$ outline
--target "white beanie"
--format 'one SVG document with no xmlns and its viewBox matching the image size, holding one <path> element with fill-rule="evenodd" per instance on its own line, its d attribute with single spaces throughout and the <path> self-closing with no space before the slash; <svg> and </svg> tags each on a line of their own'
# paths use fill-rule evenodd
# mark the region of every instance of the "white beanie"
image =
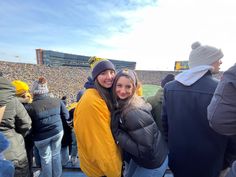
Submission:
<svg viewBox="0 0 236 177">
<path fill-rule="evenodd" d="M 214 63 L 214 62 L 219 60 L 224 56 L 221 50 L 211 46 L 206 46 L 208 45 L 203 46 L 198 42 L 196 42 L 191 45 L 192 50 L 189 56 L 189 63 L 188 61 L 189 67 L 190 69 L 197 66 L 206 65 L 210 65 Z"/>
</svg>

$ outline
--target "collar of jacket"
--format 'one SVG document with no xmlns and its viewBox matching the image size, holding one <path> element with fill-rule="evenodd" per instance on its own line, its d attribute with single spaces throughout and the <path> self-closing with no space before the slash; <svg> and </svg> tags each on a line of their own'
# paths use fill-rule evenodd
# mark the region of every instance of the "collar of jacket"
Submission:
<svg viewBox="0 0 236 177">
<path fill-rule="evenodd" d="M 38 95 L 34 95 L 33 100 L 33 101 L 37 100 L 41 100 L 45 98 L 46 97 L 48 97 L 48 94 L 42 94 Z"/>
</svg>

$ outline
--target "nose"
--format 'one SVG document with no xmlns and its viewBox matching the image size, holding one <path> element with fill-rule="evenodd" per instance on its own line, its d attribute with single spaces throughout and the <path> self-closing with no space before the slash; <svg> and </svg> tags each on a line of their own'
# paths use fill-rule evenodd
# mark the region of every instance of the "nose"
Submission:
<svg viewBox="0 0 236 177">
<path fill-rule="evenodd" d="M 121 87 L 120 89 L 120 93 L 125 93 L 126 91 L 124 87 Z"/>
<path fill-rule="evenodd" d="M 115 74 L 113 74 L 109 72 L 107 74 L 107 78 L 112 79 L 114 75 Z"/>
<path fill-rule="evenodd" d="M 219 64 L 222 64 L 222 60 L 219 60 Z"/>
</svg>

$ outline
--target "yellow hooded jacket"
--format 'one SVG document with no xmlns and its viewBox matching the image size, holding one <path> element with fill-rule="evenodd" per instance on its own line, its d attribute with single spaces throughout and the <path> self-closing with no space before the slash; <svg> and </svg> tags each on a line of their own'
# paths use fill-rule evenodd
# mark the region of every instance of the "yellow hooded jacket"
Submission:
<svg viewBox="0 0 236 177">
<path fill-rule="evenodd" d="M 120 177 L 121 175 L 122 163 L 120 150 L 114 141 L 110 127 L 110 112 L 105 102 L 99 94 L 97 90 L 92 88 L 93 89 L 87 89 L 78 104 L 75 110 L 74 115 L 74 128 L 76 136 L 81 169 L 87 176 L 92 177 L 99 177 L 103 176 L 112 177 Z"/>
</svg>

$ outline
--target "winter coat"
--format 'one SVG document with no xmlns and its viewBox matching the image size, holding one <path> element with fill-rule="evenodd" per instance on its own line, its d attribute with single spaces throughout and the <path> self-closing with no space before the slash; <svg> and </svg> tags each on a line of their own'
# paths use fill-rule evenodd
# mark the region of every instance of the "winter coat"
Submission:
<svg viewBox="0 0 236 177">
<path fill-rule="evenodd" d="M 164 98 L 162 115 L 164 131 L 168 141 L 169 151 L 169 165 L 174 174 L 175 177 L 218 177 L 219 174 L 223 166 L 224 155 L 228 141 L 227 137 L 219 134 L 212 130 L 208 123 L 207 116 L 207 107 L 210 102 L 218 82 L 217 80 L 213 78 L 210 72 L 207 73 L 190 86 L 186 86 L 177 81 L 173 81 L 167 84 L 164 89 Z"/>
<path fill-rule="evenodd" d="M 208 117 L 211 127 L 216 131 L 222 134 L 227 135 L 235 135 L 236 133 L 236 65 L 232 67 L 223 74 L 223 77 L 219 84 L 217 88 L 210 104 L 208 107 Z"/>
<path fill-rule="evenodd" d="M 35 96 L 33 101 L 28 107 L 28 112 L 32 120 L 32 133 L 34 137 L 34 141 L 38 141 L 46 139 L 55 135 L 61 132 L 63 129 L 61 118 L 61 116 L 64 116 L 66 120 L 67 119 L 69 118 L 69 114 L 64 104 L 61 100 L 56 98 L 52 98 L 46 95 L 39 95 Z"/>
<path fill-rule="evenodd" d="M 163 88 L 159 88 L 155 95 L 147 98 L 147 102 L 151 104 L 152 108 L 152 111 L 151 112 L 156 123 L 161 132 L 163 132 L 163 129 L 161 117 L 162 104 L 163 100 L 163 90 L 164 92 Z"/>
<path fill-rule="evenodd" d="M 7 103 L 5 111 L 3 117 L 2 121 L 0 124 L 0 131 L 7 137 L 11 144 L 11 153 L 10 151 L 6 151 L 5 153 L 6 157 L 10 158 L 11 159 L 19 158 L 20 160 L 21 155 L 24 156 L 25 149 L 24 148 L 24 143 L 23 136 L 24 136 L 28 133 L 31 128 L 31 120 L 27 112 L 24 107 L 15 96 L 9 103 Z M 22 147 L 22 148 L 19 147 L 23 146 Z"/>
<path fill-rule="evenodd" d="M 228 135 L 236 135 L 236 65 L 233 66 L 226 71 L 224 73 L 222 79 L 218 85 L 210 104 L 208 107 L 208 116 L 209 122 L 211 126 L 213 129 L 221 134 Z M 227 177 L 232 177 L 236 176 L 236 160 L 233 164 L 231 169 Z"/>
<path fill-rule="evenodd" d="M 78 148 L 78 152 L 80 159 L 80 166 L 82 170 L 87 176 L 94 177 L 99 177 L 103 176 L 112 177 L 121 177 L 121 169 L 122 163 L 121 158 L 120 151 L 113 138 L 112 133 L 110 127 L 111 116 L 107 106 L 105 102 L 99 94 L 97 90 L 93 88 L 90 88 L 85 91 L 78 104 L 75 110 L 74 115 L 74 129 L 77 141 Z"/>
<path fill-rule="evenodd" d="M 160 167 L 166 158 L 168 153 L 167 145 L 158 128 L 150 112 L 150 108 L 147 106 L 140 108 L 134 107 L 128 109 L 127 113 L 123 114 L 118 110 L 114 112 L 112 117 L 112 121 L 119 123 L 118 133 L 114 132 L 114 129 L 112 129 L 114 137 L 116 141 L 124 151 L 128 152 L 133 160 L 140 166 L 145 168 L 152 169 Z M 111 127 L 113 128 L 118 126 L 116 125 Z M 111 124 L 114 125 L 115 122 Z"/>
<path fill-rule="evenodd" d="M 11 160 L 4 160 L 5 158 L 3 154 L 4 151 L 8 148 L 9 148 L 9 142 L 6 137 L 1 131 L 0 133 L 0 168 L 1 168 L 0 172 L 0 176 L 12 177 L 14 176 L 15 168 Z M 0 77 L 0 106 L 6 106 L 6 104 L 10 102 L 15 96 L 15 89 L 8 80 L 2 77 Z M 27 164 L 24 165 L 27 166 Z"/>
<path fill-rule="evenodd" d="M 6 104 L 6 108 L 3 117 L 2 121 L 0 125 L 0 131 L 6 136 L 9 141 L 11 145 L 10 146 L 4 153 L 4 155 L 7 160 L 11 160 L 13 162 L 16 169 L 15 176 L 21 177 L 22 176 L 27 176 L 28 174 L 28 163 L 25 146 L 24 139 L 23 137 L 28 133 L 31 128 L 31 120 L 27 112 L 24 107 L 15 96 L 14 98 L 12 98 L 10 102 Z"/>
<path fill-rule="evenodd" d="M 5 105 L 14 97 L 15 97 L 15 89 L 8 80 L 2 77 L 0 77 L 0 106 L 4 106 Z"/>
</svg>

